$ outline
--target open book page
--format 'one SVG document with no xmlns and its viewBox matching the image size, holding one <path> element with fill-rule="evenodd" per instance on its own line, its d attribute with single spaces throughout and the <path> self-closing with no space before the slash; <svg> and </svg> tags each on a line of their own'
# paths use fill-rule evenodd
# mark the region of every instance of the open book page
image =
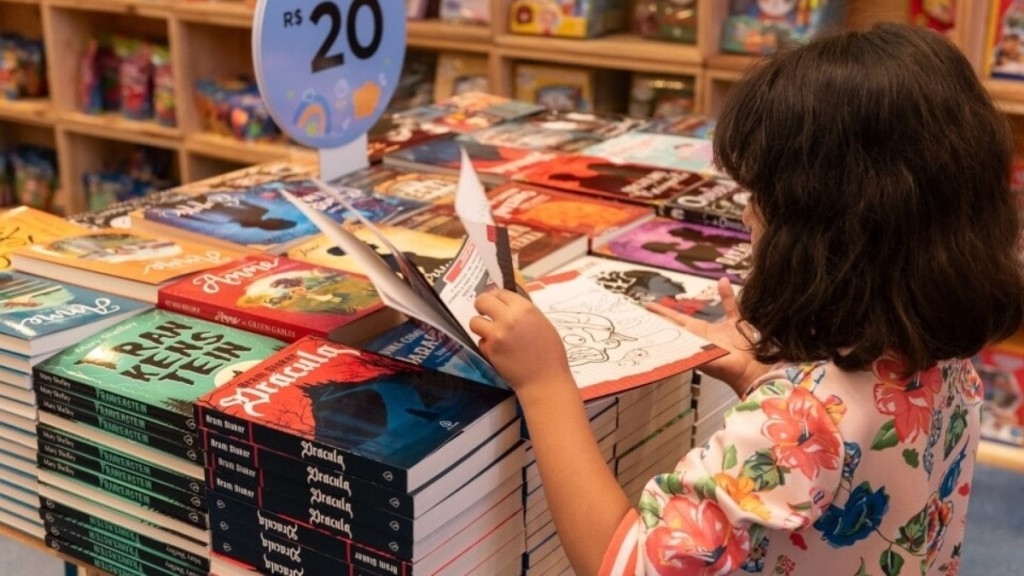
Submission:
<svg viewBox="0 0 1024 576">
<path fill-rule="evenodd" d="M 726 351 L 691 333 L 674 323 L 645 309 L 627 297 L 610 291 L 575 271 L 538 278 L 526 286 L 533 301 L 554 325 L 562 338 L 571 370 L 585 401 L 606 396 L 651 383 L 694 368 L 706 362 L 725 355 Z"/>
<path fill-rule="evenodd" d="M 461 149 L 461 165 L 455 200 L 455 211 L 467 232 L 468 243 L 473 245 L 479 259 L 485 267 L 487 272 L 497 285 L 509 290 L 516 291 L 514 267 L 507 229 L 496 225 L 493 219 L 489 202 L 482 184 L 465 149 Z"/>
</svg>

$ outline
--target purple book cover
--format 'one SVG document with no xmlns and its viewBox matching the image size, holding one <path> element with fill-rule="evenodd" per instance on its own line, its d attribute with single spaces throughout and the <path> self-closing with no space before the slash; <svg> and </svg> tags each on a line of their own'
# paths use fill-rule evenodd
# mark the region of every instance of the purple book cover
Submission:
<svg viewBox="0 0 1024 576">
<path fill-rule="evenodd" d="M 735 284 L 742 284 L 748 275 L 751 262 L 751 249 L 749 233 L 692 223 L 676 221 L 665 217 L 657 217 L 614 238 L 606 244 L 593 250 L 594 252 L 632 262 L 664 268 L 716 279 L 724 276 Z"/>
</svg>

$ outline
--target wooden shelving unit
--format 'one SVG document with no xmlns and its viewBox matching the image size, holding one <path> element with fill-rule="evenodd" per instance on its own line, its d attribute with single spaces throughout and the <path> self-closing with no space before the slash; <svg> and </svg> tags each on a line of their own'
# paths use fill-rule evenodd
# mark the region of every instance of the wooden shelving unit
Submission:
<svg viewBox="0 0 1024 576">
<path fill-rule="evenodd" d="M 1017 447 L 1006 444 L 983 440 L 979 445 L 978 458 L 979 463 L 1002 468 L 1024 474 L 1024 447 Z"/>
</svg>

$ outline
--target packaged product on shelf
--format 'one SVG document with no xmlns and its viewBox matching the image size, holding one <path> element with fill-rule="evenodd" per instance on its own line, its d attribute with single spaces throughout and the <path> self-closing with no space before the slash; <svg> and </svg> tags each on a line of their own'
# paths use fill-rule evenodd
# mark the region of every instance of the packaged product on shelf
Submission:
<svg viewBox="0 0 1024 576">
<path fill-rule="evenodd" d="M 980 351 L 972 360 L 984 384 L 984 401 L 982 415 L 981 436 L 988 439 L 1024 447 L 1024 334 L 1018 333 L 1007 340 L 990 345 Z"/>
<path fill-rule="evenodd" d="M 26 145 L 13 150 L 9 156 L 12 169 L 14 198 L 17 204 L 47 210 L 51 209 L 58 184 L 56 153 L 53 149 Z"/>
<path fill-rule="evenodd" d="M 406 6 L 406 16 L 408 20 L 422 20 L 437 17 L 439 0 L 405 0 Z"/>
<path fill-rule="evenodd" d="M 993 0 L 992 5 L 986 46 L 985 69 L 986 75 L 999 78 L 1016 79 L 1024 79 L 1024 54 L 1020 45 L 1024 39 L 1024 1 L 1016 0 Z"/>
<path fill-rule="evenodd" d="M 625 26 L 627 3 L 623 0 L 513 0 L 509 3 L 508 26 L 510 33 L 519 34 L 583 38 L 594 37 L 621 30 Z"/>
<path fill-rule="evenodd" d="M 479 24 L 488 24 L 491 20 L 491 0 L 441 0 L 438 11 L 438 18 L 441 20 Z"/>
<path fill-rule="evenodd" d="M 397 87 L 387 107 L 387 112 L 395 112 L 415 107 L 429 104 L 434 98 L 434 83 L 437 65 L 437 53 L 408 49 L 406 53 Z"/>
<path fill-rule="evenodd" d="M 683 77 L 637 73 L 633 73 L 632 82 L 629 98 L 628 115 L 636 117 L 650 118 L 659 117 L 674 117 L 693 112 L 695 102 L 694 87 L 694 79 L 690 77 Z"/>
<path fill-rule="evenodd" d="M 815 2 L 748 0 L 731 0 L 728 13 L 723 23 L 720 48 L 726 52 L 749 54 L 765 54 L 773 52 L 778 46 L 787 41 L 805 42 L 830 27 L 841 25 L 845 10 L 845 0 L 822 0 Z"/>
<path fill-rule="evenodd" d="M 120 104 L 120 111 L 123 116 L 135 120 L 148 120 L 153 118 L 153 62 L 151 56 L 153 46 L 148 43 L 131 38 L 117 37 L 115 41 L 115 49 L 119 58 Z"/>
<path fill-rule="evenodd" d="M 956 0 L 911 0 L 909 10 L 910 22 L 936 30 L 943 33 L 950 33 L 956 25 L 956 16 L 957 4 Z"/>
<path fill-rule="evenodd" d="M 197 112 L 204 130 L 246 141 L 272 141 L 281 139 L 281 132 L 270 116 L 254 81 L 241 78 L 225 80 L 210 80 L 206 79 L 197 81 L 195 89 Z"/>
<path fill-rule="evenodd" d="M 527 62 L 515 63 L 515 90 L 514 97 L 519 100 L 536 103 L 548 109 L 561 111 L 604 112 L 617 111 L 617 94 L 621 85 L 616 76 L 617 72 L 610 70 Z"/>
<path fill-rule="evenodd" d="M 176 125 L 175 108 L 176 110 L 173 76 L 173 68 L 171 63 L 170 52 L 168 46 L 154 46 L 152 57 L 153 76 L 152 80 L 153 86 L 153 115 L 158 124 L 172 127 Z"/>
<path fill-rule="evenodd" d="M 696 43 L 697 9 L 697 0 L 637 0 L 634 11 L 634 27 L 637 33 L 645 38 L 693 44 Z"/>
<path fill-rule="evenodd" d="M 489 66 L 487 54 L 462 53 L 458 52 L 442 52 L 438 54 L 434 87 L 434 100 L 440 100 L 455 95 L 468 92 L 489 92 Z"/>
<path fill-rule="evenodd" d="M 47 87 L 43 44 L 41 40 L 28 39 L 16 34 L 0 34 L 0 97 L 12 100 L 24 98 L 36 98 L 46 96 Z"/>
<path fill-rule="evenodd" d="M 82 174 L 82 182 L 86 197 L 86 203 L 89 210 L 101 210 L 115 203 L 145 196 L 151 193 L 173 187 L 175 183 L 171 175 L 171 151 L 147 147 L 136 147 L 129 156 L 125 158 L 116 166 L 106 170 L 86 172 Z"/>
</svg>

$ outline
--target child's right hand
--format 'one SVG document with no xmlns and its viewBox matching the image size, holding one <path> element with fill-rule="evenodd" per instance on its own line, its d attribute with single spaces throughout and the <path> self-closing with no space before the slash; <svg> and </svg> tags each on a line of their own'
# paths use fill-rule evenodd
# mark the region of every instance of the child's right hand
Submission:
<svg viewBox="0 0 1024 576">
<path fill-rule="evenodd" d="M 686 315 L 665 306 L 653 303 L 647 303 L 646 308 L 675 322 L 696 335 L 728 351 L 728 355 L 700 366 L 698 370 L 712 377 L 717 378 L 729 384 L 737 394 L 742 397 L 756 380 L 769 371 L 769 366 L 756 361 L 751 351 L 751 341 L 747 336 L 756 337 L 752 330 L 742 319 L 739 313 L 735 294 L 728 280 L 723 278 L 718 281 L 718 289 L 725 314 L 724 318 L 715 322 L 709 322 Z"/>
</svg>

